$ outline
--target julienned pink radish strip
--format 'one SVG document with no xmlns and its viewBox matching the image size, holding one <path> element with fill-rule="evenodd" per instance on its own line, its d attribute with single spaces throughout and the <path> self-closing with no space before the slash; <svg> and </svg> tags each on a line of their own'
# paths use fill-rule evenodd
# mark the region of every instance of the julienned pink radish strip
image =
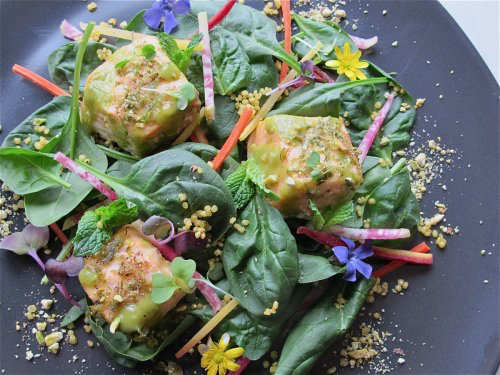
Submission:
<svg viewBox="0 0 500 375">
<path fill-rule="evenodd" d="M 386 101 L 383 106 L 378 113 L 375 119 L 365 134 L 358 148 L 360 152 L 359 159 L 360 163 L 362 164 L 368 153 L 368 152 L 372 145 L 392 105 L 395 95 L 393 92 L 388 97 Z"/>
<path fill-rule="evenodd" d="M 238 359 L 237 364 L 241 366 L 240 367 L 237 371 L 233 372 L 229 372 L 229 375 L 242 375 L 251 362 L 251 360 L 246 357 L 242 357 Z"/>
<path fill-rule="evenodd" d="M 336 225 L 328 226 L 324 231 L 338 236 L 342 236 L 354 240 L 388 240 L 406 238 L 410 237 L 410 231 L 404 228 L 400 229 L 365 229 L 349 228 Z"/>
<path fill-rule="evenodd" d="M 414 252 L 406 250 L 392 249 L 374 246 L 373 248 L 374 256 L 381 259 L 396 261 L 400 261 L 411 264 L 429 265 L 433 264 L 433 258 L 432 254 L 428 253 L 422 253 Z"/>
<path fill-rule="evenodd" d="M 215 118 L 214 87 L 214 83 L 212 69 L 212 55 L 210 47 L 210 39 L 209 34 L 207 13 L 205 12 L 198 13 L 199 31 L 203 34 L 202 41 L 203 46 L 202 55 L 202 60 L 204 83 L 205 107 L 205 116 L 208 122 L 213 122 Z"/>
<path fill-rule="evenodd" d="M 358 37 L 351 35 L 349 35 L 357 47 L 357 48 L 361 50 L 365 50 L 375 45 L 378 41 L 378 37 L 376 36 L 373 37 L 368 39 Z"/>
<path fill-rule="evenodd" d="M 60 30 L 63 35 L 64 36 L 69 39 L 75 40 L 81 38 L 83 35 L 83 33 L 65 19 L 61 22 L 60 26 Z"/>
<path fill-rule="evenodd" d="M 221 309 L 222 305 L 221 301 L 218 296 L 216 292 L 209 286 L 201 282 L 197 282 L 196 285 L 197 289 L 200 291 L 212 308 L 215 313 Z M 158 249 L 167 260 L 171 261 L 179 256 L 174 249 L 167 244 L 163 244 L 158 241 L 152 236 L 148 236 L 148 238 L 153 245 L 158 248 Z M 204 278 L 196 271 L 193 276 L 196 278 Z"/>
<path fill-rule="evenodd" d="M 114 191 L 96 177 L 89 172 L 85 170 L 68 157 L 61 152 L 59 152 L 54 156 L 54 160 L 58 161 L 62 165 L 92 185 L 100 192 L 112 201 L 119 199 Z"/>
</svg>

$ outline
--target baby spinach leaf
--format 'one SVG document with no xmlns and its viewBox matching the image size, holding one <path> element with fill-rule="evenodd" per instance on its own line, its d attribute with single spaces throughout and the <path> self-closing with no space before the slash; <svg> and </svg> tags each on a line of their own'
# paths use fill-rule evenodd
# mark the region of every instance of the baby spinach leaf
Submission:
<svg viewBox="0 0 500 375">
<path fill-rule="evenodd" d="M 2 147 L 0 150 L 0 179 L 3 181 L 17 194 L 23 195 L 40 191 L 53 186 L 60 186 L 67 189 L 72 187 L 59 176 L 61 168 L 59 164 L 50 155 L 26 149 L 13 147 Z"/>
<path fill-rule="evenodd" d="M 343 47 L 345 43 L 350 44 L 352 53 L 357 51 L 356 45 L 345 31 L 337 25 L 320 22 L 305 18 L 302 17 L 294 13 L 292 15 L 293 19 L 297 24 L 301 32 L 293 37 L 294 42 L 295 41 L 293 49 L 301 56 L 303 56 L 317 44 L 317 42 L 321 42 L 323 46 L 320 51 L 319 57 L 324 61 L 335 59 L 336 55 L 334 49 L 336 47 Z"/>
<path fill-rule="evenodd" d="M 258 57 L 250 58 L 251 70 L 252 75 L 249 83 L 247 87 L 248 91 L 260 90 L 260 89 L 268 87 L 271 88 L 275 88 L 278 84 L 278 80 L 279 78 L 277 69 L 271 56 L 262 56 Z"/>
<path fill-rule="evenodd" d="M 69 87 L 73 85 L 74 68 L 77 54 L 81 43 L 78 41 L 67 43 L 60 47 L 49 55 L 48 64 L 49 73 L 53 82 L 60 87 L 69 91 Z M 113 45 L 91 41 L 89 41 L 83 57 L 80 85 L 80 90 L 83 90 L 87 76 L 94 70 L 105 61 L 99 59 L 97 55 L 97 50 L 106 48 L 114 52 L 117 48 Z"/>
<path fill-rule="evenodd" d="M 252 69 L 247 55 L 241 46 L 237 38 L 229 31 L 221 27 L 216 27 L 211 33 L 211 47 L 213 55 L 214 84 L 217 93 L 223 95 L 231 94 L 235 91 L 248 85 L 252 76 Z"/>
<path fill-rule="evenodd" d="M 178 149 L 188 151 L 192 153 L 200 158 L 206 162 L 212 161 L 219 151 L 213 146 L 201 143 L 187 142 L 183 143 L 178 145 L 171 148 L 171 150 Z M 239 167 L 239 163 L 231 157 L 227 157 L 219 171 L 222 178 L 225 179 Z"/>
<path fill-rule="evenodd" d="M 17 147 L 18 145 L 14 143 L 14 138 L 19 138 L 24 141 L 27 137 L 31 138 L 31 142 L 27 144 L 23 141 L 19 146 L 26 149 L 33 149 L 35 143 L 39 141 L 41 136 L 45 137 L 45 139 L 49 140 L 60 132 L 68 120 L 71 104 L 71 98 L 67 96 L 60 96 L 54 98 L 52 101 L 40 108 L 23 121 L 7 135 L 2 144 L 2 147 Z M 41 132 L 37 132 L 34 127 L 35 123 L 35 119 L 41 119 L 45 120 L 42 125 L 48 129 L 48 134 Z"/>
<path fill-rule="evenodd" d="M 254 315 L 260 315 L 276 301 L 283 306 L 287 304 L 298 277 L 298 258 L 295 240 L 279 211 L 265 202 L 259 195 L 255 195 L 240 215 L 239 220 L 248 220 L 249 224 L 243 234 L 235 231 L 228 236 L 225 242 L 224 251 L 223 265 L 233 293 L 244 308 Z"/>
<path fill-rule="evenodd" d="M 351 90 L 355 87 L 383 83 L 390 81 L 385 77 L 364 80 L 335 83 L 321 83 L 309 84 L 293 91 L 290 95 L 279 103 L 274 110 L 269 113 L 269 116 L 280 114 L 285 114 L 310 117 L 315 116 L 331 116 L 338 117 L 340 112 L 341 98 L 341 93 Z"/>
<path fill-rule="evenodd" d="M 288 335 L 281 353 L 276 375 L 303 375 L 308 373 L 318 359 L 330 346 L 334 342 L 345 334 L 352 324 L 360 310 L 368 293 L 374 284 L 373 280 L 363 279 L 355 283 L 339 280 L 332 291 L 326 295 L 312 308 L 304 316 Z M 339 293 L 347 301 L 344 306 L 338 306 L 337 300 Z"/>
<path fill-rule="evenodd" d="M 125 367 L 134 368 L 138 362 L 142 362 L 150 360 L 157 356 L 161 351 L 174 342 L 194 323 L 195 318 L 191 316 L 187 316 L 182 320 L 180 324 L 170 324 L 170 326 L 165 327 L 169 333 L 162 341 L 152 345 L 149 341 L 134 341 L 132 337 L 119 331 L 111 334 L 109 324 L 104 321 L 101 317 L 97 316 L 88 315 L 89 321 L 93 332 L 97 339 L 103 346 L 113 359 Z M 167 317 L 162 321 L 167 323 L 172 320 Z"/>
<path fill-rule="evenodd" d="M 364 220 L 370 219 L 371 228 L 405 228 L 412 229 L 417 225 L 420 219 L 420 211 L 418 201 L 411 190 L 410 176 L 408 170 L 404 168 L 377 187 L 372 191 L 368 199 L 375 199 L 375 204 L 365 204 L 363 216 Z"/>
<path fill-rule="evenodd" d="M 76 321 L 85 314 L 88 309 L 87 302 L 86 298 L 84 298 L 78 302 L 80 306 L 72 306 L 69 311 L 65 314 L 63 319 L 60 325 L 62 327 L 64 327 Z"/>
<path fill-rule="evenodd" d="M 189 217 L 199 210 L 203 210 L 206 205 L 217 206 L 219 211 L 209 217 L 204 218 L 212 227 L 211 233 L 213 242 L 218 240 L 229 226 L 229 218 L 236 216 L 236 210 L 230 193 L 221 177 L 201 159 L 190 152 L 180 149 L 170 149 L 143 159 L 132 166 L 128 175 L 122 178 L 113 177 L 91 167 L 79 164 L 84 168 L 90 171 L 107 184 L 121 197 L 137 205 L 139 209 L 139 215 L 143 220 L 155 215 L 166 217 L 172 221 L 176 227 L 182 227 L 184 223 L 184 218 Z M 187 194 L 188 209 L 183 208 L 183 204 L 178 197 L 179 193 Z"/>
<path fill-rule="evenodd" d="M 111 238 L 115 230 L 126 224 L 128 224 L 137 219 L 138 211 L 136 204 L 129 204 L 123 199 L 119 199 L 106 206 L 102 206 L 93 211 L 87 211 L 79 221 L 77 230 L 74 241 L 74 249 L 73 254 L 80 257 L 92 255 L 98 252 Z"/>
<path fill-rule="evenodd" d="M 253 361 L 258 360 L 268 352 L 275 340 L 282 336 L 285 324 L 292 315 L 297 309 L 307 295 L 311 288 L 306 285 L 297 285 L 292 293 L 288 304 L 283 306 L 279 306 L 277 313 L 270 316 L 258 315 L 254 315 L 240 307 L 236 309 L 224 319 L 216 329 L 213 337 L 218 337 L 227 332 L 235 342 L 236 345 L 244 348 L 246 357 Z M 203 308 L 190 311 L 191 314 L 198 317 L 205 323 L 209 321 L 213 316 L 213 311 L 208 305 Z M 227 289 L 228 285 L 227 280 L 223 280 L 216 285 L 223 289 Z"/>
<path fill-rule="evenodd" d="M 392 160 L 392 152 L 403 148 L 409 143 L 410 137 L 410 132 L 416 118 L 415 101 L 405 90 L 403 94 L 398 94 L 395 98 L 390 110 L 370 150 L 370 155 L 378 156 L 387 160 Z M 386 84 L 378 84 L 371 86 L 359 86 L 344 92 L 341 96 L 341 101 L 342 113 L 347 113 L 347 119 L 350 123 L 348 129 L 352 141 L 355 146 L 359 145 L 365 133 L 373 121 L 371 118 L 372 113 L 379 110 L 374 106 L 377 102 L 380 106 L 386 101 L 384 94 L 393 90 Z M 388 79 L 391 84 L 397 87 L 402 87 L 393 77 L 372 63 L 365 71 L 368 77 L 384 77 Z M 400 109 L 403 104 L 409 105 L 408 109 L 401 111 Z M 381 142 L 383 136 L 387 138 L 386 142 Z"/>
<path fill-rule="evenodd" d="M 321 256 L 312 255 L 299 253 L 299 276 L 298 283 L 305 284 L 327 279 L 337 274 L 344 272 L 344 268 L 337 266 L 332 265 L 325 257 Z"/>
</svg>

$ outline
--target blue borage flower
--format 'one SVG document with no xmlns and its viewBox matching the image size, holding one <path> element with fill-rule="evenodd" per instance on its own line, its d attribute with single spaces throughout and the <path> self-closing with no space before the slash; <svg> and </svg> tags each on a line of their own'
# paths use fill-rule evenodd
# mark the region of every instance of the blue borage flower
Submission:
<svg viewBox="0 0 500 375">
<path fill-rule="evenodd" d="M 351 240 L 341 236 L 342 241 L 347 244 L 348 247 L 342 246 L 336 246 L 332 249 L 334 254 L 341 264 L 346 264 L 346 272 L 344 275 L 344 279 L 352 282 L 356 281 L 356 270 L 366 278 L 370 278 L 372 271 L 372 266 L 362 261 L 364 259 L 373 255 L 373 251 L 371 245 L 371 241 L 366 241 L 355 249 L 355 243 Z"/>
<path fill-rule="evenodd" d="M 163 17 L 163 24 L 164 32 L 170 33 L 178 24 L 176 16 L 182 15 L 190 11 L 191 8 L 189 0 L 156 0 L 150 8 L 145 12 L 143 16 L 145 22 L 151 29 L 158 29 Z"/>
<path fill-rule="evenodd" d="M 297 84 L 306 83 L 310 83 L 315 82 L 316 78 L 314 74 L 314 65 L 315 67 L 314 61 L 308 60 L 300 63 L 302 73 L 300 76 L 294 79 L 287 83 L 282 84 L 266 94 L 268 96 L 277 91 L 282 90 Z"/>
</svg>

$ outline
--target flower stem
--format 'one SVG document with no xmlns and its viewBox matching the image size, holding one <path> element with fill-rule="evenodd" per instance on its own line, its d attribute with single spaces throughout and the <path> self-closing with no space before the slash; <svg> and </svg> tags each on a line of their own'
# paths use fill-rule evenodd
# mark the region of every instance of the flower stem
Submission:
<svg viewBox="0 0 500 375">
<path fill-rule="evenodd" d="M 27 253 L 34 259 L 41 268 L 44 272 L 45 270 L 45 265 L 43 261 L 41 260 L 36 251 L 37 250 L 31 250 L 31 251 Z"/>
</svg>

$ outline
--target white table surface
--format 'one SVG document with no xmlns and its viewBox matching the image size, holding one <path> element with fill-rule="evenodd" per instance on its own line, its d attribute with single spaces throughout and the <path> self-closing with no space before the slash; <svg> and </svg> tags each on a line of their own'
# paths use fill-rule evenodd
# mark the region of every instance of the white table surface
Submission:
<svg viewBox="0 0 500 375">
<path fill-rule="evenodd" d="M 500 0 L 439 0 L 440 2 L 457 22 L 474 45 L 490 69 L 497 81 L 499 83 L 500 69 Z"/>
</svg>

